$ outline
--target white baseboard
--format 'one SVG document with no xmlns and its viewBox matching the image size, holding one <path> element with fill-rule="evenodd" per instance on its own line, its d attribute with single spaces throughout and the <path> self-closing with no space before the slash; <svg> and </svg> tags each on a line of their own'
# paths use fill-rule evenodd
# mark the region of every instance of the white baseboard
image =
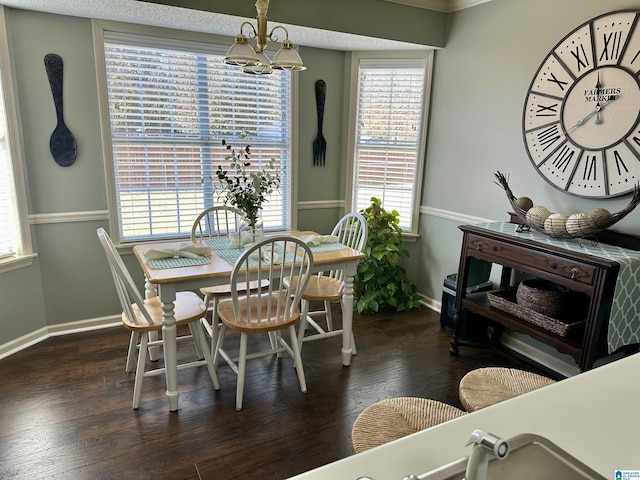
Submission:
<svg viewBox="0 0 640 480">
<path fill-rule="evenodd" d="M 433 299 L 422 294 L 418 293 L 418 294 L 421 298 L 420 299 L 420 303 L 424 306 L 439 313 L 441 312 L 441 302 Z"/>
<path fill-rule="evenodd" d="M 74 322 L 71 322 L 44 327 L 0 346 L 0 360 L 27 348 L 44 340 L 50 337 L 117 326 L 121 325 L 120 315 L 113 315 L 115 316 L 102 317 Z"/>
<path fill-rule="evenodd" d="M 10 341 L 0 346 L 0 359 L 7 357 L 41 341 L 49 337 L 47 327 L 44 327 L 28 334 Z"/>
<path fill-rule="evenodd" d="M 572 365 L 556 357 L 538 349 L 505 332 L 500 339 L 503 346 L 532 360 L 545 367 L 566 377 L 571 377 L 581 372 L 576 365 Z"/>
<path fill-rule="evenodd" d="M 111 316 L 101 317 L 74 322 L 70 322 L 54 325 L 48 327 L 49 335 L 50 337 L 74 333 L 118 326 L 122 325 L 121 320 L 121 315 L 113 315 Z"/>
</svg>

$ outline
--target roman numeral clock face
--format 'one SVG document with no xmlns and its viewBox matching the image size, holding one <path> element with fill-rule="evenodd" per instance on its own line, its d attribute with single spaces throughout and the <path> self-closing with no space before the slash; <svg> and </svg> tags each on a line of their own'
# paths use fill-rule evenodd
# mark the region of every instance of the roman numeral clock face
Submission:
<svg viewBox="0 0 640 480">
<path fill-rule="evenodd" d="M 535 168 L 553 186 L 575 196 L 593 198 L 613 197 L 629 193 L 640 180 L 640 16 L 640 9 L 609 13 L 595 18 L 577 28 L 556 45 L 542 63 L 529 88 L 523 112 L 523 130 L 526 149 Z"/>
</svg>

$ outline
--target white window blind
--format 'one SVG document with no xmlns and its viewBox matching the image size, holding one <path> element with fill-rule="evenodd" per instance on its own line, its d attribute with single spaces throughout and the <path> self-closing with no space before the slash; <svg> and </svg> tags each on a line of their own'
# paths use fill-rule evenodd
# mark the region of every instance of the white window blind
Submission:
<svg viewBox="0 0 640 480">
<path fill-rule="evenodd" d="M 119 238 L 122 242 L 189 235 L 193 221 L 202 210 L 222 202 L 209 179 L 220 165 L 228 165 L 224 158 L 228 153 L 221 140 L 241 150 L 245 145 L 251 145 L 251 167 L 247 170 L 260 169 L 273 158 L 280 171 L 281 186 L 263 205 L 262 217 L 266 230 L 287 229 L 289 225 L 291 143 L 290 139 L 291 79 L 289 71 L 263 76 L 245 74 L 221 62 L 228 47 L 110 32 L 104 32 L 105 63 L 113 161 L 115 202 L 117 209 Z"/>
<path fill-rule="evenodd" d="M 400 215 L 400 227 L 407 231 L 412 231 L 416 201 L 419 167 L 423 154 L 421 138 L 423 131 L 425 79 L 425 59 L 388 60 L 360 59 L 357 95 L 357 119 L 356 123 L 352 199 L 354 210 L 366 209 L 371 203 L 371 197 L 379 198 L 386 210 L 397 210 Z"/>
<path fill-rule="evenodd" d="M 18 211 L 14 178 L 12 156 L 9 139 L 6 110 L 4 100 L 4 86 L 0 74 L 0 258 L 10 256 L 19 253 L 20 245 L 20 223 L 18 217 Z M 1 20 L 4 28 L 4 19 Z"/>
</svg>

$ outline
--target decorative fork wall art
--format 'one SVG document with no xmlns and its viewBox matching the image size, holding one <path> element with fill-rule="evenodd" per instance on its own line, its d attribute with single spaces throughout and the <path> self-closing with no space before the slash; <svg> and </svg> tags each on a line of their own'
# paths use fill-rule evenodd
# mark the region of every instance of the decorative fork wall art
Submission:
<svg viewBox="0 0 640 480">
<path fill-rule="evenodd" d="M 317 111 L 318 129 L 317 135 L 313 142 L 313 166 L 324 166 L 325 164 L 326 150 L 327 144 L 322 132 L 324 111 L 326 94 L 326 85 L 325 81 L 320 79 L 315 82 L 315 91 Z"/>
</svg>

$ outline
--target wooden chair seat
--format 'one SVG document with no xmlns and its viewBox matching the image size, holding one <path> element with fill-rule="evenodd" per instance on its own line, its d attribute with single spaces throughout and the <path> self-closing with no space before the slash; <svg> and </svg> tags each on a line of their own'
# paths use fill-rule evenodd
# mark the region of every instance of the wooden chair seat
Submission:
<svg viewBox="0 0 640 480">
<path fill-rule="evenodd" d="M 326 300 L 331 301 L 337 301 L 341 299 L 343 294 L 342 289 L 343 285 L 342 282 L 336 279 L 325 276 L 313 276 L 309 281 L 307 287 L 303 293 L 302 298 L 308 301 L 322 301 Z"/>
<path fill-rule="evenodd" d="M 132 331 L 143 332 L 160 331 L 162 328 L 162 306 L 159 297 L 153 297 L 149 299 L 144 299 L 144 305 L 153 322 L 152 324 L 148 324 L 144 315 L 136 304 L 132 304 L 132 310 L 135 316 L 132 321 L 123 311 L 122 317 L 122 321 L 125 328 Z M 204 316 L 206 312 L 206 308 L 204 303 L 201 298 L 192 292 L 177 292 L 174 311 L 176 320 L 176 327 L 198 320 Z"/>
<path fill-rule="evenodd" d="M 342 299 L 342 282 L 336 279 L 324 276 L 320 277 L 315 276 L 310 278 L 302 296 L 303 299 L 308 301 L 325 300 L 334 301 Z"/>
<path fill-rule="evenodd" d="M 283 316 L 282 306 L 285 300 L 278 297 L 282 294 L 272 294 L 271 298 L 267 295 L 263 295 L 259 297 L 251 296 L 248 302 L 246 296 L 238 301 L 240 312 L 240 318 L 236 318 L 234 311 L 234 305 L 231 299 L 221 301 L 218 305 L 218 313 L 223 323 L 236 330 L 243 332 L 266 332 L 278 330 L 293 325 L 299 321 L 300 313 L 299 308 L 293 308 L 287 317 Z"/>
</svg>

